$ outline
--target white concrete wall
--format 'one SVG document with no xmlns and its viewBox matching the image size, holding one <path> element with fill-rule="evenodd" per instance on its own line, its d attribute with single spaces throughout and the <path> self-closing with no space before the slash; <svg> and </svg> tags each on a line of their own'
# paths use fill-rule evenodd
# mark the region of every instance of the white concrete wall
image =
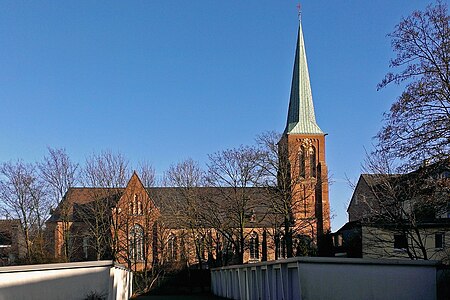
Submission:
<svg viewBox="0 0 450 300">
<path fill-rule="evenodd" d="M 272 300 L 283 299 L 419 299 L 436 299 L 436 268 L 437 262 L 427 261 L 379 260 L 336 258 L 293 258 L 284 260 L 273 261 L 264 263 L 250 264 L 211 269 L 211 284 L 212 292 L 216 295 L 231 299 L 268 299 Z"/>
<path fill-rule="evenodd" d="M 90 294 L 102 295 L 106 299 L 110 300 L 127 299 L 131 296 L 132 273 L 121 267 L 116 266 L 110 261 L 97 261 L 95 262 L 65 263 L 59 264 L 31 265 L 24 266 L 4 267 L 0 267 L 0 300 L 15 299 L 13 300 L 26 299 L 61 299 L 65 300 L 78 299 L 84 299 Z"/>
</svg>

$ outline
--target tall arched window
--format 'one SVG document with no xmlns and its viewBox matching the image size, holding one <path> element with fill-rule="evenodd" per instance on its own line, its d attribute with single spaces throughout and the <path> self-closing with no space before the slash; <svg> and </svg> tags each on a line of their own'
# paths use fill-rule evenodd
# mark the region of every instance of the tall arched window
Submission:
<svg viewBox="0 0 450 300">
<path fill-rule="evenodd" d="M 144 257 L 144 232 L 142 226 L 135 224 L 130 231 L 130 236 L 129 240 L 130 244 L 130 256 L 131 260 L 136 261 L 142 261 Z"/>
<path fill-rule="evenodd" d="M 316 151 L 314 145 L 309 148 L 309 153 L 310 171 L 310 176 L 312 177 L 316 177 L 317 173 L 316 153 Z"/>
<path fill-rule="evenodd" d="M 306 150 L 304 146 L 301 146 L 299 152 L 298 159 L 299 157 L 299 176 L 304 178 L 306 173 L 305 167 Z"/>
<path fill-rule="evenodd" d="M 252 233 L 250 236 L 249 244 L 250 256 L 250 260 L 259 260 L 259 244 L 258 235 L 256 232 L 252 232 Z"/>
<path fill-rule="evenodd" d="M 177 258 L 177 239 L 175 235 L 171 233 L 168 239 L 168 260 L 171 261 L 175 261 Z"/>
<path fill-rule="evenodd" d="M 287 258 L 286 257 L 286 248 L 284 236 L 280 233 L 277 233 L 275 236 L 275 259 Z"/>
<path fill-rule="evenodd" d="M 205 242 L 203 237 L 199 236 L 197 236 L 196 241 L 195 240 L 197 254 L 200 259 L 205 259 Z"/>
</svg>

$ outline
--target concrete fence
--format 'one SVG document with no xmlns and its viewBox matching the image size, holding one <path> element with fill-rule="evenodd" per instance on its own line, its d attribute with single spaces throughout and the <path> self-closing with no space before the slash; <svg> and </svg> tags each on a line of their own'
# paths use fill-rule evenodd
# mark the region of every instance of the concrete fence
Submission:
<svg viewBox="0 0 450 300">
<path fill-rule="evenodd" d="M 132 273 L 126 269 L 116 265 L 111 261 L 94 261 L 89 262 L 50 264 L 4 267 L 0 267 L 0 300 L 15 299 L 44 299 L 48 300 L 57 299 L 69 300 L 74 299 L 84 299 L 95 296 L 100 297 L 95 299 L 106 299 L 111 300 L 128 299 L 132 293 Z"/>
<path fill-rule="evenodd" d="M 314 299 L 436 299 L 436 267 L 438 263 L 433 261 L 377 260 L 341 258 L 305 258 L 301 257 L 261 263 L 216 268 L 211 270 L 211 289 L 215 295 L 231 299 L 268 300 Z"/>
</svg>

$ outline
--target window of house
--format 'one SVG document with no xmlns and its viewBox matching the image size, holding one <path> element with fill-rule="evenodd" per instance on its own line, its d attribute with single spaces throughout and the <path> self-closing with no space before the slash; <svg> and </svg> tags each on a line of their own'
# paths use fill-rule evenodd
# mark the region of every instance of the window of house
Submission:
<svg viewBox="0 0 450 300">
<path fill-rule="evenodd" d="M 172 233 L 169 237 L 168 242 L 168 260 L 171 261 L 175 261 L 177 258 L 177 240 L 175 235 L 173 234 Z"/>
<path fill-rule="evenodd" d="M 299 152 L 299 176 L 304 178 L 306 173 L 306 167 L 305 162 L 306 150 L 304 146 L 301 146 Z"/>
<path fill-rule="evenodd" d="M 130 232 L 130 256 L 131 260 L 136 261 L 142 261 L 144 257 L 144 237 L 143 230 L 142 226 L 141 226 L 137 224 L 132 227 L 132 228 Z"/>
<path fill-rule="evenodd" d="M 287 258 L 286 257 L 285 240 L 283 236 L 281 234 L 277 234 L 275 237 L 275 259 Z"/>
<path fill-rule="evenodd" d="M 88 259 L 88 256 L 89 238 L 88 236 L 84 236 L 83 239 L 83 248 L 84 258 L 87 259 Z"/>
<path fill-rule="evenodd" d="M 314 147 L 312 145 L 309 149 L 309 153 L 310 171 L 310 176 L 312 177 L 316 177 L 317 175 L 316 151 Z"/>
<path fill-rule="evenodd" d="M 443 249 L 444 247 L 444 233 L 436 233 L 435 236 L 435 248 L 439 249 Z"/>
<path fill-rule="evenodd" d="M 334 242 L 335 247 L 339 247 L 342 246 L 343 242 L 343 238 L 342 234 L 337 234 L 339 235 L 335 235 L 333 236 Z"/>
<path fill-rule="evenodd" d="M 142 215 L 143 214 L 142 203 L 143 202 L 139 201 L 137 203 L 137 213 L 138 215 Z"/>
<path fill-rule="evenodd" d="M 254 209 L 252 209 L 251 217 L 250 218 L 250 222 L 255 222 L 256 220 L 256 214 Z"/>
<path fill-rule="evenodd" d="M 394 250 L 401 250 L 403 251 L 407 249 L 408 248 L 408 244 L 406 235 L 402 234 L 395 234 L 394 237 Z"/>
<path fill-rule="evenodd" d="M 205 247 L 204 238 L 199 236 L 200 237 L 197 237 L 195 242 L 196 246 L 196 249 L 198 257 L 202 259 L 205 259 Z"/>
<path fill-rule="evenodd" d="M 250 260 L 259 260 L 259 242 L 257 233 L 253 232 L 250 236 L 249 244 L 250 256 Z"/>
<path fill-rule="evenodd" d="M 138 212 L 138 195 L 135 194 L 133 200 L 133 215 L 136 215 Z"/>
</svg>

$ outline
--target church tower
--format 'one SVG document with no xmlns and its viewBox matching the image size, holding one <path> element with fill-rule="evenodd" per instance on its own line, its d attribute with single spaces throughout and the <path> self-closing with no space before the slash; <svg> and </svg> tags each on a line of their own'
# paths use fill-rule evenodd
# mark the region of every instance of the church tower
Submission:
<svg viewBox="0 0 450 300">
<path fill-rule="evenodd" d="M 330 230 L 330 219 L 328 189 L 328 174 L 325 159 L 325 134 L 319 127 L 316 122 L 303 36 L 301 22 L 299 26 L 289 105 L 286 127 L 279 143 L 279 152 L 288 172 L 291 203 L 292 224 L 295 234 L 311 236 L 314 241 L 323 234 Z"/>
</svg>

